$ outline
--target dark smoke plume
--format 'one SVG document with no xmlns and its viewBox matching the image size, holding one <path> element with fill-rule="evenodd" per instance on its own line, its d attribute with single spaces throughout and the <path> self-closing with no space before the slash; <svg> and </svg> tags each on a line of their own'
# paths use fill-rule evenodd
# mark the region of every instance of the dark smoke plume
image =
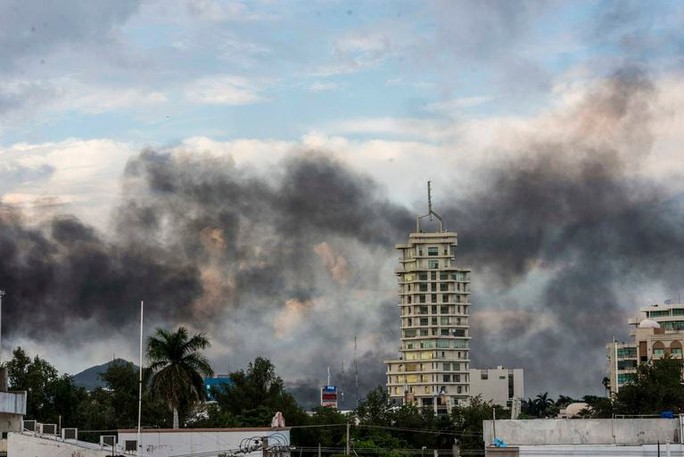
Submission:
<svg viewBox="0 0 684 457">
<path fill-rule="evenodd" d="M 149 326 L 184 324 L 210 334 L 215 371 L 221 373 L 243 367 L 257 356 L 270 357 L 280 373 L 309 403 L 324 382 L 329 367 L 349 406 L 369 389 L 384 382 L 383 359 L 395 357 L 399 342 L 394 243 L 404 242 L 414 226 L 414 212 L 391 202 L 369 176 L 361 175 L 325 153 L 307 152 L 294 154 L 266 176 L 247 166 L 238 166 L 228 157 L 186 150 L 143 151 L 128 163 L 124 174 L 122 200 L 114 215 L 113 236 L 106 238 L 75 218 L 63 216 L 38 225 L 26 223 L 18 212 L 4 209 L 0 215 L 0 283 L 9 292 L 3 310 L 9 336 L 73 344 L 87 337 L 99 339 L 129 331 L 137 322 L 138 301 L 145 300 Z M 466 193 L 444 188 L 437 195 L 462 195 L 458 200 L 436 199 L 435 206 L 461 238 L 457 262 L 473 267 L 472 347 L 473 366 L 525 367 L 528 393 L 547 391 L 575 394 L 598 392 L 605 367 L 604 343 L 625 333 L 625 317 L 640 305 L 641 289 L 655 285 L 673 295 L 681 283 L 684 213 L 681 200 L 671 199 L 664 184 L 645 180 L 637 171 L 652 146 L 651 111 L 657 92 L 647 77 L 638 71 L 624 70 L 595 88 L 573 111 L 549 114 L 546 125 L 557 137 L 545 131 L 520 137 L 513 157 L 481 172 L 481 186 Z"/>
<path fill-rule="evenodd" d="M 525 367 L 528 384 L 537 389 L 575 393 L 600 392 L 606 364 L 604 345 L 614 336 L 626 337 L 626 318 L 646 303 L 636 302 L 639 290 L 659 283 L 668 294 L 676 294 L 681 284 L 682 257 L 677 253 L 684 252 L 683 213 L 674 200 L 668 202 L 664 186 L 635 177 L 652 146 L 651 111 L 657 93 L 648 78 L 637 70 L 624 70 L 589 94 L 571 116 L 556 120 L 563 123 L 563 139 L 522 139 L 519 154 L 512 160 L 484 173 L 485 186 L 444 213 L 454 215 L 461 233 L 463 255 L 474 268 L 475 311 L 486 307 L 492 311 L 473 318 L 473 357 L 475 367 L 502 364 Z M 524 280 L 537 281 L 536 296 L 506 293 Z M 494 302 L 487 288 L 498 289 L 503 302 Z"/>
</svg>

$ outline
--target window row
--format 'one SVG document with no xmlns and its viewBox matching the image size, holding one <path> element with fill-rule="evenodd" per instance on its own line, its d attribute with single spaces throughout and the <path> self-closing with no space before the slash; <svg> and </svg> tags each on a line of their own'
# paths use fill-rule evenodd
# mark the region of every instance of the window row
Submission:
<svg viewBox="0 0 684 457">
<path fill-rule="evenodd" d="M 420 303 L 418 304 L 427 303 L 468 303 L 468 295 L 459 295 L 441 294 L 441 298 L 438 294 L 423 295 L 425 294 L 418 294 L 420 295 L 408 296 L 404 297 L 405 303 L 406 304 Z"/>
<path fill-rule="evenodd" d="M 409 317 L 404 320 L 403 325 L 404 327 L 421 326 L 434 326 L 463 325 L 467 325 L 467 319 L 459 317 L 437 317 L 427 318 L 429 317 L 413 318 Z"/>
</svg>

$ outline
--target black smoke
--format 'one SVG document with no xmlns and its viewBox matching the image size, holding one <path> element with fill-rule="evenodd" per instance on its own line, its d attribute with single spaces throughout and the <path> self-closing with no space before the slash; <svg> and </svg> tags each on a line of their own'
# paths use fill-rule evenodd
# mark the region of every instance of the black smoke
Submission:
<svg viewBox="0 0 684 457">
<path fill-rule="evenodd" d="M 111 233 L 106 236 L 71 216 L 61 216 L 41 223 L 27 222 L 17 210 L 3 209 L 0 215 L 0 284 L 8 291 L 2 317 L 9 336 L 73 345 L 87 338 L 107 339 L 113 335 L 129 334 L 136 323 L 139 300 L 145 300 L 148 327 L 183 324 L 208 333 L 213 342 L 214 371 L 222 373 L 243 367 L 257 356 L 269 357 L 282 375 L 309 402 L 326 379 L 328 366 L 345 394 L 345 407 L 385 380 L 383 360 L 396 357 L 399 342 L 394 243 L 403 243 L 414 226 L 416 212 L 392 201 L 373 180 L 338 161 L 332 154 L 310 151 L 295 152 L 267 173 L 246 165 L 237 166 L 230 157 L 177 148 L 144 151 L 129 161 L 122 179 L 122 199 L 115 211 Z M 548 391 L 575 394 L 600 391 L 605 364 L 604 343 L 626 333 L 625 319 L 641 305 L 642 289 L 656 287 L 675 297 L 681 284 L 684 210 L 681 199 L 671 194 L 666 183 L 653 181 L 639 172 L 653 145 L 652 112 L 658 92 L 646 74 L 629 68 L 600 83 L 570 110 L 548 113 L 544 129 L 519 135 L 508 158 L 480 171 L 480 186 L 464 191 L 456 184 L 435 189 L 435 208 L 446 218 L 448 228 L 459 232 L 458 262 L 473 268 L 472 345 L 473 367 L 502 365 L 525 368 L 528 392 Z"/>
<path fill-rule="evenodd" d="M 624 339 L 627 333 L 626 319 L 647 303 L 637 301 L 640 291 L 657 285 L 667 294 L 654 300 L 676 297 L 681 285 L 684 216 L 680 201 L 670 195 L 666 184 L 646 180 L 638 173 L 652 148 L 652 110 L 658 93 L 647 76 L 636 69 L 624 69 L 590 92 L 573 112 L 554 122 L 562 123 L 561 138 L 521 138 L 515 157 L 483 172 L 482 187 L 446 211 L 457 223 L 462 237 L 462 256 L 474 267 L 474 313 L 485 307 L 495 312 L 473 318 L 473 365 L 481 367 L 502 365 L 525 367 L 527 384 L 540 391 L 581 393 L 601 392 L 601 380 L 606 369 L 605 346 L 615 336 Z M 510 291 L 525 281 L 537 281 L 534 295 Z M 498 291 L 501 302 L 488 292 Z"/>
</svg>

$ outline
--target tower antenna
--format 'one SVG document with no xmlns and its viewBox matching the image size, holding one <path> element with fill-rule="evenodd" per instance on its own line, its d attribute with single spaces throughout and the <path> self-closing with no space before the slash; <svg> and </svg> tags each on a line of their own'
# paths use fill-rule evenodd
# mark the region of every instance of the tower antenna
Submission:
<svg viewBox="0 0 684 457">
<path fill-rule="evenodd" d="M 428 213 L 430 217 L 430 221 L 432 221 L 432 215 L 433 211 L 432 210 L 431 191 L 431 181 L 429 181 L 427 182 L 428 202 Z"/>
<path fill-rule="evenodd" d="M 359 402 L 359 384 L 358 373 L 357 350 L 357 337 L 355 334 L 354 339 L 354 359 L 355 381 L 355 395 L 356 405 L 358 408 Z"/>
<path fill-rule="evenodd" d="M 432 209 L 431 190 L 431 181 L 427 181 L 428 201 L 428 214 L 421 216 L 416 217 L 416 224 L 417 233 L 421 233 L 420 225 L 420 221 L 425 218 L 429 217 L 430 221 L 433 221 L 432 216 L 436 217 L 439 222 L 439 231 L 444 233 L 443 219 Z"/>
</svg>

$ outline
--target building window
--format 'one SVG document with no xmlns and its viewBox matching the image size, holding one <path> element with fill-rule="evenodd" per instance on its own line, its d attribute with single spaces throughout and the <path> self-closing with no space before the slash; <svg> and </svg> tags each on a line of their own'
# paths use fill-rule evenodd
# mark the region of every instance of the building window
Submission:
<svg viewBox="0 0 684 457">
<path fill-rule="evenodd" d="M 427 273 L 419 273 L 418 278 L 418 279 L 422 281 L 426 281 L 428 278 L 428 277 Z"/>
<path fill-rule="evenodd" d="M 428 247 L 428 256 L 437 256 L 438 254 L 438 247 Z"/>
<path fill-rule="evenodd" d="M 449 314 L 449 306 L 440 306 L 440 313 L 443 314 Z"/>
<path fill-rule="evenodd" d="M 437 272 L 431 272 L 431 280 L 435 281 L 436 279 L 437 281 Z"/>
<path fill-rule="evenodd" d="M 655 357 L 662 358 L 664 355 L 664 349 L 660 348 L 654 348 L 653 351 L 653 356 Z"/>
<path fill-rule="evenodd" d="M 433 303 L 437 303 L 437 294 L 431 294 L 431 302 Z"/>
<path fill-rule="evenodd" d="M 443 375 L 443 382 L 451 382 L 451 375 Z"/>
<path fill-rule="evenodd" d="M 429 260 L 428 263 L 428 268 L 431 269 L 436 269 L 439 267 L 439 263 L 438 260 Z"/>
<path fill-rule="evenodd" d="M 420 325 L 423 326 L 427 326 L 428 324 L 428 318 L 420 318 Z"/>
<path fill-rule="evenodd" d="M 421 295 L 423 294 L 419 295 L 419 303 L 424 303 L 426 302 L 426 298 L 425 295 Z"/>
<path fill-rule="evenodd" d="M 625 373 L 623 374 L 618 374 L 618 384 L 624 384 L 635 380 L 635 374 L 631 373 Z"/>
<path fill-rule="evenodd" d="M 428 314 L 428 306 L 420 306 L 419 309 L 419 314 Z"/>
<path fill-rule="evenodd" d="M 487 380 L 488 378 L 488 370 L 482 370 L 481 373 L 481 380 Z"/>
</svg>

